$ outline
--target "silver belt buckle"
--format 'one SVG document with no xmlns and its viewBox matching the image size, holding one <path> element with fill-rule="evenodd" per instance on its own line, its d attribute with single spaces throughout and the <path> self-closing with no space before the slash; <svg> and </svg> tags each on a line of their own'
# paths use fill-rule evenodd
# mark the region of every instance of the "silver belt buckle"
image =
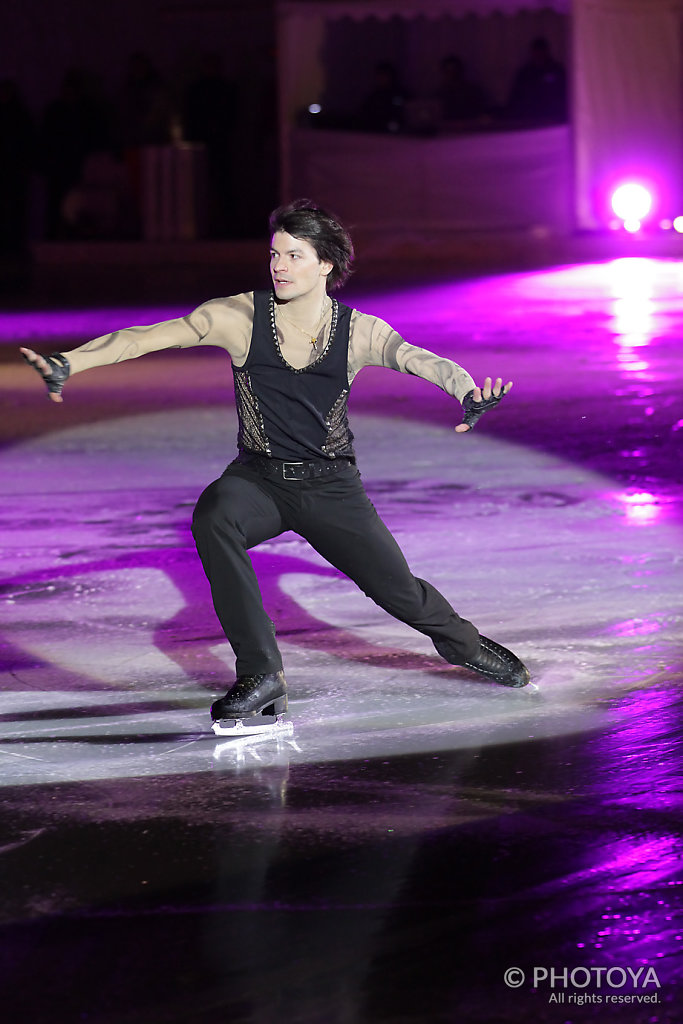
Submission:
<svg viewBox="0 0 683 1024">
<path fill-rule="evenodd" d="M 290 467 L 300 467 L 305 464 L 302 462 L 282 462 L 282 471 L 283 479 L 288 480 L 294 480 L 301 479 L 301 477 L 296 475 L 296 473 L 292 471 L 292 475 L 289 475 L 288 471 Z"/>
</svg>

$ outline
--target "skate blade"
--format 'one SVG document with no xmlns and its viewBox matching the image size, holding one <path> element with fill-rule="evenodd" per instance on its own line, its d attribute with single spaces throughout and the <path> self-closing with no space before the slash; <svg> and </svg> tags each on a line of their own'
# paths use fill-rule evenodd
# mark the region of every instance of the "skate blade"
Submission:
<svg viewBox="0 0 683 1024">
<path fill-rule="evenodd" d="M 256 716 L 252 719 L 224 719 L 216 721 L 212 724 L 212 730 L 216 736 L 229 736 L 237 738 L 248 736 L 265 736 L 272 735 L 279 738 L 293 735 L 293 722 L 284 720 L 284 715 L 279 715 L 266 721 L 260 720 Z"/>
</svg>

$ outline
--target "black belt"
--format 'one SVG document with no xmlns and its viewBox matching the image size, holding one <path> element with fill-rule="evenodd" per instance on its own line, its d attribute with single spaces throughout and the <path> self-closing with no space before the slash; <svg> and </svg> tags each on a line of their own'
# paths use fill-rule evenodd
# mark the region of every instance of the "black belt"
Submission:
<svg viewBox="0 0 683 1024">
<path fill-rule="evenodd" d="M 266 476 L 275 476 L 285 480 L 298 481 L 312 479 L 337 473 L 349 467 L 354 461 L 349 458 L 321 459 L 306 460 L 294 462 L 268 457 L 240 453 L 237 458 L 237 462 L 252 468 Z"/>
</svg>

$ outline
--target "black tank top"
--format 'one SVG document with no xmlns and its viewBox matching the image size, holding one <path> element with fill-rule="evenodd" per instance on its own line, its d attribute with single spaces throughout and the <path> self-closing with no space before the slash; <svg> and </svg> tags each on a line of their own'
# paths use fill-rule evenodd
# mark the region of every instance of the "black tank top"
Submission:
<svg viewBox="0 0 683 1024">
<path fill-rule="evenodd" d="M 239 419 L 238 446 L 240 451 L 293 461 L 317 458 L 353 457 L 353 436 L 348 426 L 347 405 L 349 391 L 348 376 L 348 350 L 351 309 L 333 300 L 331 327 L 327 345 L 317 360 L 298 370 L 288 364 L 281 353 L 275 325 L 275 298 L 271 291 L 255 291 L 254 296 L 254 317 L 249 354 L 242 367 L 233 366 L 237 410 Z"/>
</svg>

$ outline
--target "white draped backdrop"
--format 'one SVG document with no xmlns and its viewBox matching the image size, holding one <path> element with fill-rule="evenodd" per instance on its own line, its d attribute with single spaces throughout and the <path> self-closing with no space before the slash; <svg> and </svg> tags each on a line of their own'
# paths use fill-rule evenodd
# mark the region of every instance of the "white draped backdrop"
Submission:
<svg viewBox="0 0 683 1024">
<path fill-rule="evenodd" d="M 564 124 L 543 129 L 428 138 L 345 132 L 295 130 L 291 139 L 296 194 L 312 197 L 335 210 L 344 221 L 372 231 L 395 226 L 406 232 L 446 230 L 460 231 L 519 230 L 549 228 L 562 233 L 572 229 L 570 131 Z"/>
</svg>

